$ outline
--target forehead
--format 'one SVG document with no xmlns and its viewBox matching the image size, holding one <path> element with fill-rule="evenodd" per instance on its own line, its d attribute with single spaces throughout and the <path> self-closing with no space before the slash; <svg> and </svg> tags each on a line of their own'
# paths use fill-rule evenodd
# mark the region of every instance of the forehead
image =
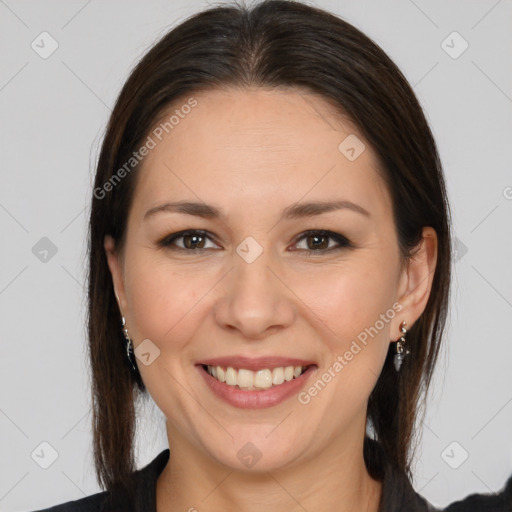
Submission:
<svg viewBox="0 0 512 512">
<path fill-rule="evenodd" d="M 384 215 L 390 211 L 390 199 L 378 171 L 376 155 L 348 118 L 344 117 L 325 99 L 303 90 L 254 88 L 213 90 L 191 95 L 196 104 L 193 108 L 183 107 L 192 103 L 189 96 L 175 102 L 150 133 L 155 146 L 144 159 L 135 193 L 138 203 L 150 208 L 163 201 L 175 199 L 203 200 L 208 203 L 229 204 L 233 206 L 264 205 L 277 202 L 280 207 L 299 201 L 306 196 L 308 200 L 341 198 L 358 201 L 373 209 L 377 215 Z"/>
</svg>

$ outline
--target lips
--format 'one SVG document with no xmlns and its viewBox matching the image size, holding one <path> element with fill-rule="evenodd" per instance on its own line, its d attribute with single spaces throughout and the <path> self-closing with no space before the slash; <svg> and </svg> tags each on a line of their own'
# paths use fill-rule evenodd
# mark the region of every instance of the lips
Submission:
<svg viewBox="0 0 512 512">
<path fill-rule="evenodd" d="M 313 361 L 294 358 L 270 356 L 255 358 L 240 356 L 206 359 L 196 365 L 208 387 L 215 395 L 224 401 L 238 408 L 262 408 L 274 406 L 300 391 L 318 366 Z"/>
</svg>

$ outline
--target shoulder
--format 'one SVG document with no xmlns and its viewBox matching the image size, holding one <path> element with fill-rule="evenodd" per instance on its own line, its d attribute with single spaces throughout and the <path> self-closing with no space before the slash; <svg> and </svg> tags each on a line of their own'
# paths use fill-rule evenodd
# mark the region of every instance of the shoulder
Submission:
<svg viewBox="0 0 512 512">
<path fill-rule="evenodd" d="M 512 502 L 499 495 L 492 495 L 475 494 L 468 496 L 462 500 L 454 502 L 442 511 L 444 512 L 512 512 Z"/>
<path fill-rule="evenodd" d="M 121 495 L 119 492 L 103 491 L 80 499 L 59 504 L 48 508 L 37 510 L 33 512 L 129 512 L 133 511 L 138 512 L 154 512 L 156 509 L 155 496 L 156 498 L 156 482 L 161 472 L 169 459 L 170 451 L 166 449 L 145 466 L 134 473 L 134 493 L 136 503 L 131 503 L 125 495 Z"/>
<path fill-rule="evenodd" d="M 497 493 L 489 494 L 472 494 L 463 499 L 450 504 L 443 512 L 512 512 L 512 476 L 511 476 L 503 489 Z"/>
<path fill-rule="evenodd" d="M 41 509 L 33 512 L 98 512 L 100 511 L 109 512 L 117 510 L 110 502 L 110 493 L 107 491 L 103 491 L 77 500 L 71 501 L 50 507 L 50 508 Z"/>
</svg>

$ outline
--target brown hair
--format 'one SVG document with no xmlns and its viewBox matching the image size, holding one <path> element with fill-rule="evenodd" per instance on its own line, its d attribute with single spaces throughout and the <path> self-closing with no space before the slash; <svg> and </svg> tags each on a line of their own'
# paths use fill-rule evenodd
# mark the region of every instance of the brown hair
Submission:
<svg viewBox="0 0 512 512">
<path fill-rule="evenodd" d="M 383 370 L 369 399 L 368 417 L 386 462 L 409 475 L 414 426 L 431 380 L 445 325 L 449 295 L 451 259 L 450 215 L 442 169 L 435 142 L 421 107 L 406 79 L 382 49 L 360 31 L 340 18 L 323 10 L 292 1 L 268 0 L 249 8 L 235 4 L 210 8 L 191 17 L 167 33 L 138 63 L 122 88 L 109 120 L 98 161 L 90 220 L 88 292 L 88 330 L 92 380 L 94 450 L 95 467 L 101 487 L 130 489 L 130 475 L 134 470 L 135 401 L 148 393 L 138 373 L 131 371 L 126 356 L 118 308 L 103 246 L 105 234 L 116 239 L 116 249 L 122 249 L 128 213 L 135 185 L 135 171 L 116 181 L 114 176 L 140 146 L 156 122 L 171 104 L 198 91 L 222 87 L 298 87 L 321 96 L 351 120 L 378 155 L 380 171 L 390 191 L 400 251 L 405 263 L 421 239 L 423 226 L 432 226 L 438 235 L 438 259 L 431 292 L 425 311 L 408 332 L 407 345 L 412 349 L 398 374 L 392 366 L 392 344 Z M 382 479 L 374 443 L 365 442 L 364 456 L 370 475 Z"/>
</svg>

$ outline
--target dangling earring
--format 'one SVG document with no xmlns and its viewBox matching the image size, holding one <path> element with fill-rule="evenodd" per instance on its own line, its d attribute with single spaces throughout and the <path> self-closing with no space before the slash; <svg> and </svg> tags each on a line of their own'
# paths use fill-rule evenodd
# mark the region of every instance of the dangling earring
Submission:
<svg viewBox="0 0 512 512">
<path fill-rule="evenodd" d="M 395 371 L 399 372 L 403 361 L 407 354 L 411 352 L 407 349 L 404 350 L 405 336 L 407 332 L 406 326 L 406 322 L 404 320 L 400 325 L 400 330 L 402 333 L 402 335 L 398 341 L 396 341 L 396 353 L 394 357 L 394 361 Z"/>
<path fill-rule="evenodd" d="M 126 327 L 126 321 L 124 317 L 122 317 L 122 321 L 123 333 L 126 340 L 126 354 L 131 366 L 136 373 L 138 370 L 136 365 L 133 347 L 132 341 L 129 336 L 128 331 Z"/>
</svg>

